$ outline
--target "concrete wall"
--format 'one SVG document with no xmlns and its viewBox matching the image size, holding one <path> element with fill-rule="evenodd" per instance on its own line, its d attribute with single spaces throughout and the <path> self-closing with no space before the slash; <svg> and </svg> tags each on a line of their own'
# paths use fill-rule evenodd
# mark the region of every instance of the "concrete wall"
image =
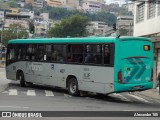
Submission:
<svg viewBox="0 0 160 120">
<path fill-rule="evenodd" d="M 159 4 L 156 4 L 156 10 L 155 17 L 151 18 L 148 18 L 148 3 L 145 3 L 145 8 L 144 12 L 145 10 L 144 16 L 144 20 L 138 23 L 137 22 L 137 12 L 138 14 L 137 7 L 138 3 L 135 4 L 135 7 L 134 16 L 135 14 L 134 19 L 134 36 L 144 36 L 154 34 L 160 33 L 160 26 L 159 28 L 160 24 L 160 15 L 158 15 L 158 7 L 160 7 Z"/>
</svg>

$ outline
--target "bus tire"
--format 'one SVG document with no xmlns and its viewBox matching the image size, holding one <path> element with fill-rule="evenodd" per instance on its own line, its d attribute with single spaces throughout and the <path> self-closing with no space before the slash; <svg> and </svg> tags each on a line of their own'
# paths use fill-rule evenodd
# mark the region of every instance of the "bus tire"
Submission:
<svg viewBox="0 0 160 120">
<path fill-rule="evenodd" d="M 68 93 L 73 96 L 78 96 L 79 94 L 78 86 L 78 82 L 77 82 L 76 78 L 71 78 L 68 82 L 67 86 L 68 90 Z"/>
<path fill-rule="evenodd" d="M 20 86 L 22 87 L 26 87 L 26 84 L 23 72 L 20 72 L 19 74 Z"/>
</svg>

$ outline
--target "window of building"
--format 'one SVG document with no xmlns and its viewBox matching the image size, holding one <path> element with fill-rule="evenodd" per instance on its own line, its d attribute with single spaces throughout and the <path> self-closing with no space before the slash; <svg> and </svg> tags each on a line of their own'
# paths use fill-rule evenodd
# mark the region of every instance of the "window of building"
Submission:
<svg viewBox="0 0 160 120">
<path fill-rule="evenodd" d="M 79 45 L 80 44 L 70 44 L 69 46 L 68 44 L 67 55 L 67 62 L 70 63 L 83 63 L 83 44 Z"/>
<path fill-rule="evenodd" d="M 156 0 L 152 0 L 152 2 L 149 2 L 148 7 L 148 18 L 152 18 L 155 17 L 156 7 Z"/>
<path fill-rule="evenodd" d="M 145 3 L 143 3 L 137 6 L 137 22 L 140 22 L 144 20 L 144 15 Z"/>
</svg>

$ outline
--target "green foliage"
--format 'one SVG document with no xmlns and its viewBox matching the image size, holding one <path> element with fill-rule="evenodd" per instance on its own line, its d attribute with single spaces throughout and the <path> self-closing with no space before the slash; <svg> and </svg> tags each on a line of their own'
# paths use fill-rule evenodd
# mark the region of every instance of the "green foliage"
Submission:
<svg viewBox="0 0 160 120">
<path fill-rule="evenodd" d="M 122 27 L 119 31 L 121 36 L 126 36 L 128 32 L 129 31 L 123 28 Z"/>
<path fill-rule="evenodd" d="M 13 8 L 18 8 L 19 6 L 17 2 L 13 1 L 10 2 L 10 7 Z"/>
<path fill-rule="evenodd" d="M 0 1 L 0 9 L 9 9 L 10 7 L 10 3 L 12 7 L 13 4 L 15 5 L 17 2 L 17 0 L 8 0 L 8 2 Z M 15 3 L 15 4 L 14 4 L 14 3 Z"/>
<path fill-rule="evenodd" d="M 116 16 L 108 12 L 106 12 L 106 11 L 93 14 L 88 13 L 84 13 L 77 10 L 68 10 L 64 8 L 59 8 L 47 6 L 43 8 L 39 10 L 40 9 L 34 8 L 35 10 L 35 14 L 39 14 L 39 13 L 48 11 L 49 13 L 49 18 L 56 20 L 59 20 L 67 18 L 69 16 L 73 15 L 78 14 L 82 16 L 88 17 L 88 20 L 91 21 L 91 20 L 94 21 L 101 21 L 105 22 L 110 25 L 112 25 L 116 23 Z"/>
<path fill-rule="evenodd" d="M 88 25 L 88 21 L 87 17 L 84 17 L 78 14 L 74 15 L 72 15 L 65 19 L 61 20 L 62 21 L 58 24 L 54 24 L 56 25 L 48 31 L 49 38 L 50 37 L 65 37 L 70 36 L 74 37 L 83 36 L 87 36 L 87 32 L 86 27 Z"/>
<path fill-rule="evenodd" d="M 22 25 L 17 23 L 17 25 L 15 22 L 14 24 L 10 24 L 10 27 L 6 29 L 5 29 L 2 31 L 0 31 L 0 34 L 2 34 L 2 44 L 6 46 L 9 40 L 14 39 L 25 37 L 28 37 L 28 34 L 26 30 Z"/>
<path fill-rule="evenodd" d="M 32 3 L 28 3 L 30 4 L 27 4 L 23 7 L 27 9 L 33 10 L 33 8 Z"/>
</svg>

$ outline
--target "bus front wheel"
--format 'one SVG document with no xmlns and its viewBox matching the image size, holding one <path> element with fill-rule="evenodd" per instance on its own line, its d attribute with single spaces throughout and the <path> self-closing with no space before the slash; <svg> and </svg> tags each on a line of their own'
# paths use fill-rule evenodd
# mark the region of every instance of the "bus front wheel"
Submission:
<svg viewBox="0 0 160 120">
<path fill-rule="evenodd" d="M 68 82 L 68 86 L 67 86 L 69 94 L 73 96 L 78 96 L 79 94 L 78 86 L 78 82 L 77 82 L 76 78 L 71 78 Z"/>
<path fill-rule="evenodd" d="M 26 84 L 23 72 L 20 72 L 18 78 L 19 76 L 20 83 L 21 88 L 22 87 L 26 87 Z"/>
</svg>

